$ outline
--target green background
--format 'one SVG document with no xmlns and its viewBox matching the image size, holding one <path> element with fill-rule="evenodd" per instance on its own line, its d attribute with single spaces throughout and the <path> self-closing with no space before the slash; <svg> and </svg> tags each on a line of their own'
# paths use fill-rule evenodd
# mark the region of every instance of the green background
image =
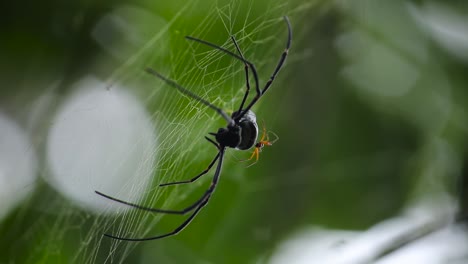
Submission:
<svg viewBox="0 0 468 264">
<path fill-rule="evenodd" d="M 173 152 L 161 161 L 159 170 L 171 169 L 155 183 L 189 178 L 205 168 L 215 153 L 214 148 L 204 141 L 203 136 L 225 125 L 223 120 L 202 105 L 182 99 L 179 93 L 144 74 L 142 67 L 150 66 L 174 78 L 189 89 L 229 111 L 234 110 L 242 98 L 244 81 L 243 65 L 206 47 L 188 42 L 182 36 L 193 35 L 233 49 L 228 36 L 235 33 L 247 58 L 257 65 L 261 84 L 268 80 L 284 48 L 287 32 L 281 17 L 288 14 L 293 28 L 293 42 L 287 62 L 270 90 L 254 109 L 257 115 L 280 139 L 271 147 L 265 147 L 257 164 L 248 168 L 235 159 L 250 156 L 245 153 L 228 153 L 219 185 L 209 204 L 182 233 L 173 238 L 143 243 L 121 243 L 101 238 L 102 229 L 112 228 L 112 219 L 90 213 L 72 204 L 41 180 L 29 198 L 0 222 L 0 263 L 256 263 L 268 260 L 282 241 L 310 226 L 363 231 L 380 222 L 398 215 L 417 201 L 428 200 L 436 204 L 439 195 L 449 195 L 462 212 L 467 209 L 462 182 L 466 182 L 467 87 L 466 62 L 462 56 L 464 51 L 444 46 L 444 36 L 437 36 L 419 22 L 414 10 L 443 10 L 451 8 L 462 14 L 468 13 L 468 7 L 463 1 L 440 4 L 422 1 L 257 1 L 253 4 L 248 1 L 140 1 L 38 1 L 2 3 L 2 29 L 0 47 L 0 107 L 21 125 L 26 122 L 32 104 L 53 81 L 60 80 L 52 92 L 63 98 L 71 92 L 73 83 L 89 73 L 116 83 L 125 83 L 144 101 L 150 113 L 161 113 L 165 119 L 187 125 L 183 132 L 167 123 L 160 137 L 170 142 L 180 137 L 182 144 L 172 145 L 163 151 Z M 134 25 L 135 33 L 149 40 L 158 35 L 146 48 L 125 45 L 126 35 L 107 41 L 106 48 L 98 44 L 91 33 L 101 19 L 111 12 L 122 15 Z M 165 199 L 176 209 L 198 198 L 209 183 L 208 175 L 201 183 L 161 191 L 154 187 L 148 195 L 157 198 L 156 206 Z M 163 216 L 162 220 L 150 219 L 152 235 L 170 230 L 185 218 L 178 216 Z M 33 140 L 41 158 L 52 112 L 34 132 Z M 144 18 L 116 10 L 128 6 L 137 7 L 153 15 L 158 23 L 152 24 Z M 221 21 L 232 22 L 232 32 L 227 32 Z M 41 210 L 51 204 L 59 208 L 53 212 Z M 120 52 L 120 59 L 110 55 L 110 49 Z M 38 174 L 48 174 L 42 168 Z"/>
</svg>

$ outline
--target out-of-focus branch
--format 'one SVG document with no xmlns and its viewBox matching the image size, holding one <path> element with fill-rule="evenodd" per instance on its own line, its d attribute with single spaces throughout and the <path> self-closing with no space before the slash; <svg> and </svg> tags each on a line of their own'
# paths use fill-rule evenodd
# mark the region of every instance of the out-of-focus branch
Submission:
<svg viewBox="0 0 468 264">
<path fill-rule="evenodd" d="M 421 225 L 407 231 L 397 236 L 393 239 L 387 243 L 386 243 L 376 251 L 373 257 L 369 261 L 371 262 L 376 261 L 401 249 L 425 237 L 443 229 L 453 222 L 449 220 L 450 219 L 446 218 L 440 218 L 429 221 Z"/>
</svg>

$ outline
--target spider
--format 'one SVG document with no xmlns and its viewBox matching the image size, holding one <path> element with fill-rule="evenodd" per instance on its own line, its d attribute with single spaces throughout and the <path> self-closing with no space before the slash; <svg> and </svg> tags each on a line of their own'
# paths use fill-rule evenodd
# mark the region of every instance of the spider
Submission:
<svg viewBox="0 0 468 264">
<path fill-rule="evenodd" d="M 249 167 L 257 163 L 259 158 L 260 153 L 262 150 L 264 146 L 272 146 L 279 138 L 275 133 L 268 131 L 267 133 L 266 128 L 264 123 L 262 131 L 263 130 L 261 139 L 256 143 L 254 147 L 255 147 L 254 150 L 251 155 L 248 159 L 240 160 L 240 162 L 244 162 L 252 160 L 255 156 L 255 161 L 248 165 L 247 167 Z M 269 133 L 271 133 L 275 136 L 275 140 L 270 140 L 269 137 Z"/>
<path fill-rule="evenodd" d="M 146 72 L 162 80 L 182 93 L 212 109 L 227 121 L 227 126 L 219 129 L 216 133 L 207 133 L 214 137 L 215 141 L 205 135 L 205 139 L 215 146 L 218 152 L 206 169 L 191 179 L 189 180 L 165 183 L 159 185 L 160 187 L 174 185 L 192 183 L 209 172 L 217 161 L 217 164 L 215 172 L 209 187 L 199 199 L 189 206 L 181 210 L 169 210 L 152 208 L 121 200 L 95 190 L 97 194 L 113 201 L 146 211 L 159 213 L 183 215 L 191 212 L 190 216 L 176 228 L 172 231 L 161 235 L 141 238 L 123 237 L 110 234 L 104 234 L 104 236 L 118 240 L 131 241 L 143 241 L 154 240 L 176 235 L 188 225 L 208 202 L 215 190 L 220 176 L 226 148 L 233 148 L 239 150 L 247 150 L 253 147 L 256 147 L 249 160 L 255 156 L 258 160 L 258 155 L 263 146 L 273 144 L 265 136 L 265 128 L 263 131 L 263 135 L 260 141 L 256 143 L 258 135 L 258 127 L 255 114 L 251 109 L 268 90 L 285 62 L 292 40 L 292 30 L 288 17 L 284 16 L 288 31 L 286 46 L 273 73 L 261 90 L 256 69 L 254 65 L 244 57 L 234 36 L 230 37 L 238 53 L 238 55 L 222 47 L 204 40 L 186 35 L 186 39 L 206 45 L 225 53 L 244 63 L 246 83 L 246 90 L 239 108 L 230 117 L 221 109 L 178 84 L 174 81 L 165 77 L 151 68 L 145 68 Z M 249 74 L 249 68 L 252 74 L 255 83 L 256 95 L 247 105 L 246 102 L 250 91 Z"/>
</svg>

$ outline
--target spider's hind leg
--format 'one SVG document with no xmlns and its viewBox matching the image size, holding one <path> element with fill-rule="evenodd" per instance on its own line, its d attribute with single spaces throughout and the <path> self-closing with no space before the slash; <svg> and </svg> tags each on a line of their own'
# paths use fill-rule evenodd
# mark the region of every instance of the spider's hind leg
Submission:
<svg viewBox="0 0 468 264">
<path fill-rule="evenodd" d="M 205 170 L 200 173 L 191 179 L 183 181 L 180 181 L 165 183 L 158 185 L 161 187 L 172 185 L 185 184 L 194 182 L 200 178 L 202 176 L 208 173 L 213 166 L 219 158 L 220 155 L 219 152 L 218 153 L 212 161 Z M 205 136 L 205 140 L 206 139 L 211 143 L 216 146 L 216 147 L 219 151 L 220 147 L 218 143 L 217 143 L 213 140 Z"/>
</svg>

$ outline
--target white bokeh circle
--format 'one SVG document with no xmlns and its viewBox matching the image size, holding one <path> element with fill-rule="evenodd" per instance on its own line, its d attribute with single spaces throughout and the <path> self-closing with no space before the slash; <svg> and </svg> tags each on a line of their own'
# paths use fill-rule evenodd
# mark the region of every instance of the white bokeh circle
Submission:
<svg viewBox="0 0 468 264">
<path fill-rule="evenodd" d="M 117 208 L 130 208 L 120 206 L 116 203 L 97 195 L 95 190 L 127 200 L 138 201 L 145 193 L 145 188 L 150 185 L 154 170 L 157 144 L 155 129 L 150 116 L 146 111 L 143 103 L 125 89 L 116 85 L 107 90 L 103 82 L 90 77 L 78 82 L 74 88 L 75 92 L 67 99 L 59 110 L 53 121 L 48 137 L 47 146 L 47 157 L 50 173 L 46 180 L 61 194 L 85 209 L 100 212 L 104 211 L 108 213 L 116 212 Z"/>
<path fill-rule="evenodd" d="M 16 206 L 32 192 L 36 183 L 37 173 L 37 157 L 34 149 L 26 133 L 15 123 L 4 115 L 0 113 L 0 219 L 6 216 L 8 212 Z"/>
</svg>

